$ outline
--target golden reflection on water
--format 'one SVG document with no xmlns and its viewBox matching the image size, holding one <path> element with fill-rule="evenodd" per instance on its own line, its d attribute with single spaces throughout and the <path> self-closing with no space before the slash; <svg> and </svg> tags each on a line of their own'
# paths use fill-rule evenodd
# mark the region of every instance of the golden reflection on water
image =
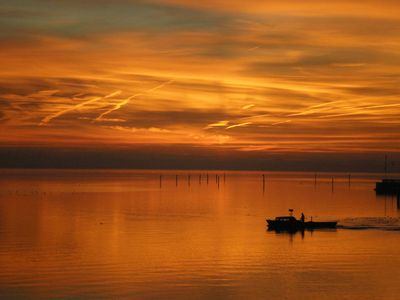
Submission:
<svg viewBox="0 0 400 300">
<path fill-rule="evenodd" d="M 395 220 L 399 217 L 398 203 L 394 197 L 377 198 L 373 190 L 375 175 L 354 175 L 349 186 L 346 174 L 320 174 L 315 186 L 314 174 L 268 173 L 264 191 L 260 173 L 227 172 L 224 183 L 223 172 L 210 172 L 208 185 L 204 171 L 199 182 L 199 172 L 121 171 L 25 171 L 6 170 L 0 178 L 0 296 L 7 298 L 46 297 L 67 298 L 73 297 L 172 298 L 270 298 L 274 297 L 294 299 L 316 298 L 329 299 L 346 298 L 357 299 L 397 299 L 400 291 L 397 280 L 400 276 L 400 231 L 379 229 L 355 230 L 342 229 L 299 233 L 292 235 L 266 231 L 265 218 L 285 214 L 289 207 L 316 219 Z M 332 175 L 335 179 L 333 191 L 331 181 Z M 216 173 L 220 176 L 219 183 L 215 178 Z"/>
</svg>

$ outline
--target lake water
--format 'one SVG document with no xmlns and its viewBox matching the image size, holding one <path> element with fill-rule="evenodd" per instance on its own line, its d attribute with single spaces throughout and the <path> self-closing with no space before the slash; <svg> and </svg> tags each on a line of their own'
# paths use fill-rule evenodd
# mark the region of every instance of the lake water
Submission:
<svg viewBox="0 0 400 300">
<path fill-rule="evenodd" d="M 400 238 L 399 203 L 395 197 L 376 197 L 373 187 L 380 174 L 352 174 L 350 182 L 347 174 L 318 174 L 316 182 L 313 173 L 224 172 L 208 171 L 208 185 L 206 171 L 115 171 L 105 170 L 83 171 L 47 170 L 35 171 L 2 170 L 0 176 L 0 297 L 5 299 L 42 298 L 62 298 L 206 299 L 400 299 Z M 339 229 L 292 234 L 266 231 L 265 218 L 287 214 L 287 208 L 293 208 L 297 216 L 302 212 L 316 220 L 339 220 Z M 261 174 L 265 174 L 265 186 Z"/>
</svg>

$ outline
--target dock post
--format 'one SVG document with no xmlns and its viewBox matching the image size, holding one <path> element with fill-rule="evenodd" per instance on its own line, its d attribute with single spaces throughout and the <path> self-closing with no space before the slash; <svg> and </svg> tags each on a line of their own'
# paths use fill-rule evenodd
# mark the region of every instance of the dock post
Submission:
<svg viewBox="0 0 400 300">
<path fill-rule="evenodd" d="M 178 175 L 176 175 L 176 188 L 178 185 Z"/>
<path fill-rule="evenodd" d="M 265 192 L 265 174 L 262 174 L 263 184 L 263 192 Z"/>
<path fill-rule="evenodd" d="M 332 184 L 332 194 L 334 191 L 334 179 L 332 176 L 331 186 Z"/>
<path fill-rule="evenodd" d="M 209 180 L 209 176 L 207 172 L 206 177 L 206 182 L 208 186 Z"/>
<path fill-rule="evenodd" d="M 190 186 L 190 180 L 191 178 L 190 177 L 192 176 L 188 175 L 188 186 Z"/>
<path fill-rule="evenodd" d="M 162 175 L 160 175 L 159 178 L 159 185 L 161 189 L 162 186 Z"/>
<path fill-rule="evenodd" d="M 201 186 L 201 174 L 199 174 L 199 183 Z"/>
</svg>

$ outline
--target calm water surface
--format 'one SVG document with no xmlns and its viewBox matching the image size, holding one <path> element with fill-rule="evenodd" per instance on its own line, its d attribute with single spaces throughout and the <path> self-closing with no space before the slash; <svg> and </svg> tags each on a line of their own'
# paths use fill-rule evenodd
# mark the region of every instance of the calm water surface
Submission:
<svg viewBox="0 0 400 300">
<path fill-rule="evenodd" d="M 2 170 L 0 176 L 0 297 L 5 299 L 30 298 L 71 298 L 198 299 L 241 298 L 256 299 L 400 299 L 400 235 L 399 204 L 396 198 L 376 196 L 373 190 L 374 182 L 380 174 L 353 174 L 349 185 L 347 174 L 319 174 L 315 185 L 313 173 L 266 173 L 266 182 L 263 188 L 261 173 L 227 172 L 224 179 L 223 172 L 209 172 L 207 185 L 206 172 L 158 171 L 76 171 L 51 170 L 33 171 Z M 288 208 L 294 208 L 298 215 L 302 212 L 316 220 L 340 220 L 338 230 L 317 231 L 294 234 L 267 232 L 264 218 L 285 214 Z"/>
</svg>

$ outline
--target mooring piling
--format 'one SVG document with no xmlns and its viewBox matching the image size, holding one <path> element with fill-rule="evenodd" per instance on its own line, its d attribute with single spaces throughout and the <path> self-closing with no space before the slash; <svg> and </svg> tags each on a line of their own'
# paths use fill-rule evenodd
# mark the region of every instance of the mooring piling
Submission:
<svg viewBox="0 0 400 300">
<path fill-rule="evenodd" d="M 262 181 L 263 185 L 263 193 L 265 190 L 265 178 L 266 180 L 265 176 L 266 178 L 265 174 L 262 174 L 262 179 L 263 183 Z"/>
</svg>

